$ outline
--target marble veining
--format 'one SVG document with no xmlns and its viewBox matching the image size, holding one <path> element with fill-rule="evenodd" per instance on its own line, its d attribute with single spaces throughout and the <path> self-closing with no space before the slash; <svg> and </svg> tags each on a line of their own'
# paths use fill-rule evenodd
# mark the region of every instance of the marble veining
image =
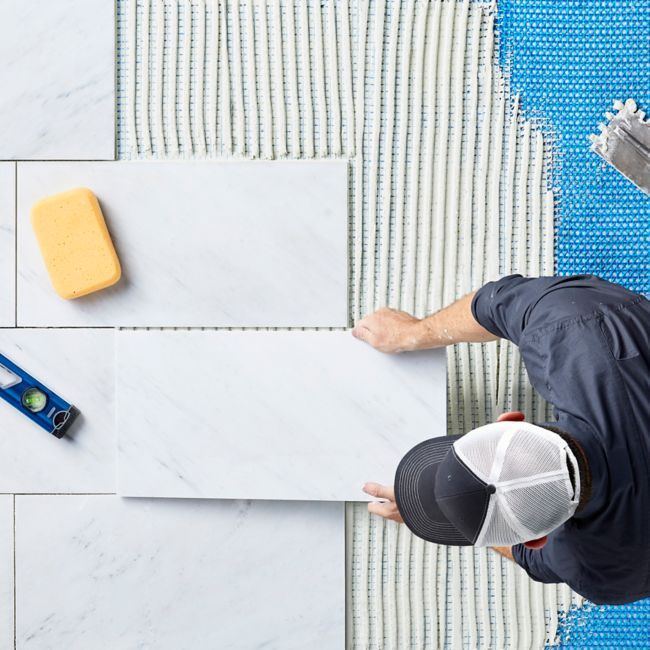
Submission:
<svg viewBox="0 0 650 650">
<path fill-rule="evenodd" d="M 71 650 L 149 648 L 159 650 L 195 650 L 201 648 L 241 649 L 262 648 L 341 650 L 345 641 L 344 515 L 343 504 L 120 499 L 114 496 L 17 496 L 16 501 L 16 584 L 17 588 L 16 647 L 21 650 L 51 648 Z"/>
<path fill-rule="evenodd" d="M 18 167 L 18 324 L 29 326 L 57 326 L 302 327 L 346 326 L 348 322 L 348 270 L 347 163 L 343 161 L 214 162 L 190 161 L 175 162 L 55 163 L 20 163 Z M 122 264 L 123 279 L 112 288 L 74 301 L 62 301 L 52 289 L 28 218 L 32 203 L 45 196 L 78 186 L 89 186 L 97 195 Z"/>
<path fill-rule="evenodd" d="M 60 0 L 45 2 L 17 0 L 0 0 L 0 87 L 3 91 L 0 95 L 0 159 L 113 159 L 115 154 L 114 58 L 115 42 L 114 0 Z"/>
<path fill-rule="evenodd" d="M 0 327 L 10 327 L 15 325 L 15 163 L 9 162 L 0 162 Z"/>
<path fill-rule="evenodd" d="M 74 329 L 60 330 L 0 329 L 0 351 L 19 366 L 79 409 L 82 413 L 68 435 L 59 440 L 42 429 L 4 401 L 0 402 L 0 492 L 106 493 L 115 491 L 114 364 L 114 333 L 109 330 L 94 329 L 90 330 Z"/>
<path fill-rule="evenodd" d="M 13 565 L 13 495 L 0 495 L 0 648 L 8 650 L 13 647 L 14 578 Z"/>
<path fill-rule="evenodd" d="M 442 350 L 387 356 L 354 339 L 349 331 L 122 331 L 117 333 L 117 365 L 118 493 L 127 496 L 340 500 L 364 500 L 361 485 L 369 479 L 390 484 L 400 457 L 421 439 L 446 434 L 446 355 Z"/>
</svg>

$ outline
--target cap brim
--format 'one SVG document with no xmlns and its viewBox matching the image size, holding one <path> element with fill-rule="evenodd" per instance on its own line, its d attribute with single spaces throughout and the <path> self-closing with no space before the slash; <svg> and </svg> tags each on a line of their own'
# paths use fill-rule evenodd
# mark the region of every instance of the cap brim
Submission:
<svg viewBox="0 0 650 650">
<path fill-rule="evenodd" d="M 438 467 L 451 448 L 454 442 L 465 434 L 449 436 L 441 436 L 422 442 L 409 451 L 400 462 L 397 469 L 394 484 L 396 503 L 401 516 L 408 528 L 417 536 L 427 541 L 439 544 L 459 546 L 473 545 L 445 516 L 438 506 L 435 497 L 435 480 Z"/>
</svg>

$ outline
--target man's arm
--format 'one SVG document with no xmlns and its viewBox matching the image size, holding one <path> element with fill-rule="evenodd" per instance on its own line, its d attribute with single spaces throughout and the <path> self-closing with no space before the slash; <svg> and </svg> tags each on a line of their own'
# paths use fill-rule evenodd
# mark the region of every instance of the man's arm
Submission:
<svg viewBox="0 0 650 650">
<path fill-rule="evenodd" d="M 432 315 L 422 319 L 418 319 L 405 312 L 387 308 L 383 308 L 363 318 L 355 327 L 352 332 L 354 336 L 368 343 L 382 352 L 400 352 L 442 347 L 463 342 L 486 342 L 499 339 L 479 324 L 472 314 L 471 305 L 476 292 L 472 292 Z"/>
</svg>

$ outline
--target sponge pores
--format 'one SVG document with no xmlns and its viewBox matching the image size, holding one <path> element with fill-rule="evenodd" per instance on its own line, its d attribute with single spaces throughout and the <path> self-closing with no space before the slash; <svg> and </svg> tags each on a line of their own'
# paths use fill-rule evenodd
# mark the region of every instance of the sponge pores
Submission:
<svg viewBox="0 0 650 650">
<path fill-rule="evenodd" d="M 108 287 L 118 282 L 121 276 L 121 267 L 97 198 L 93 192 L 85 188 L 78 188 L 42 199 L 32 206 L 31 222 L 51 281 L 57 293 L 64 299 L 74 299 Z"/>
</svg>

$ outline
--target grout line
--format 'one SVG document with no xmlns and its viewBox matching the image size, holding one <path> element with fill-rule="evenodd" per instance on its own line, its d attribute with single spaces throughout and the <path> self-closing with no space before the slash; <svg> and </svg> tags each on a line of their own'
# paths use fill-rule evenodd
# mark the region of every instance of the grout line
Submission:
<svg viewBox="0 0 650 650">
<path fill-rule="evenodd" d="M 91 330 L 118 331 L 190 331 L 257 331 L 261 330 L 286 331 L 347 331 L 351 328 L 347 326 L 331 326 L 327 325 L 311 326 L 283 326 L 271 325 L 249 326 L 186 326 L 182 325 L 166 326 L 127 326 L 123 325 L 107 326 L 90 326 L 83 325 L 79 326 L 0 326 L 0 331 L 31 330 Z"/>
<path fill-rule="evenodd" d="M 260 94 L 261 116 L 260 123 L 261 135 L 263 135 L 261 157 L 265 159 L 270 159 L 274 158 L 273 127 L 273 110 L 271 92 L 271 82 L 270 78 L 271 70 L 269 63 L 269 46 L 267 4 L 265 0 L 257 5 L 259 18 L 259 28 L 256 32 L 256 36 L 259 40 L 259 53 L 260 63 L 258 71 L 260 79 Z"/>
<path fill-rule="evenodd" d="M 354 639 L 353 634 L 354 627 L 353 622 L 353 605 L 352 600 L 353 568 L 352 564 L 353 556 L 351 553 L 347 553 L 345 549 L 352 548 L 354 533 L 354 508 L 352 503 L 346 502 L 344 505 L 344 538 L 345 542 L 343 551 L 345 572 L 345 613 L 344 620 L 346 648 L 352 648 Z"/>
<path fill-rule="evenodd" d="M 325 76 L 325 65 L 323 51 L 323 30 L 322 9 L 321 2 L 318 1 L 313 12 L 314 53 L 313 62 L 317 102 L 317 111 L 319 127 L 318 138 L 318 157 L 327 157 L 328 147 L 327 103 L 326 97 Z M 308 6 L 312 7 L 312 3 L 308 3 Z"/>
<path fill-rule="evenodd" d="M 365 86 L 367 38 L 368 34 L 369 0 L 360 0 L 358 11 L 358 28 L 360 32 L 358 36 L 358 53 L 357 57 L 358 71 L 355 105 L 355 124 L 356 144 L 355 149 L 357 156 L 355 164 L 355 179 L 354 184 L 355 198 L 353 218 L 354 222 L 354 253 L 352 261 L 352 266 L 354 277 L 354 303 L 353 312 L 355 321 L 361 317 L 362 307 L 362 268 L 363 248 L 362 244 L 363 218 L 363 191 L 362 187 L 364 179 L 364 148 L 365 122 L 366 115 L 364 110 L 365 102 Z"/>
<path fill-rule="evenodd" d="M 257 83 L 255 33 L 256 35 L 253 2 L 251 0 L 245 3 L 246 9 L 246 35 L 248 98 L 249 99 L 251 119 L 250 123 L 251 143 L 251 150 L 250 152 L 253 157 L 259 157 L 260 153 L 259 140 L 260 133 L 259 108 L 257 96 Z"/>
<path fill-rule="evenodd" d="M 410 646 L 411 635 L 410 630 L 412 618 L 411 613 L 410 593 L 409 589 L 410 585 L 410 576 L 408 571 L 402 570 L 399 585 L 400 590 L 398 604 L 398 633 L 401 631 L 399 646 L 405 648 Z M 398 540 L 399 545 L 398 560 L 401 556 L 402 562 L 406 562 L 410 557 L 413 540 L 417 539 L 403 526 L 397 526 Z"/>
<path fill-rule="evenodd" d="M 191 90 L 195 108 L 196 124 L 193 125 L 196 136 L 198 155 L 204 157 L 207 151 L 206 143 L 204 114 L 205 102 L 204 88 L 205 84 L 205 70 L 204 66 L 206 46 L 206 8 L 204 0 L 199 0 L 196 5 L 198 17 L 196 30 L 197 34 L 197 44 L 194 58 L 195 78 L 195 83 Z"/>
<path fill-rule="evenodd" d="M 389 55 L 388 59 L 386 101 L 386 126 L 384 136 L 383 152 L 386 160 L 384 171 L 385 180 L 383 184 L 381 201 L 379 206 L 380 226 L 379 249 L 380 253 L 379 272 L 379 278 L 377 290 L 379 305 L 383 306 L 387 305 L 389 284 L 388 279 L 388 268 L 390 248 L 390 233 L 392 186 L 393 139 L 395 124 L 395 117 L 397 62 L 400 17 L 394 10 L 391 14 L 391 24 L 389 34 L 388 47 Z"/>
<path fill-rule="evenodd" d="M 164 33 L 165 13 L 163 0 L 156 0 L 155 7 L 155 56 L 154 60 L 155 90 L 154 108 L 156 153 L 159 154 L 165 150 L 163 108 L 164 64 Z"/>
<path fill-rule="evenodd" d="M 386 586 L 386 595 L 384 598 L 383 608 L 386 610 L 385 614 L 385 631 L 384 635 L 385 643 L 388 648 L 398 648 L 398 634 L 399 624 L 398 615 L 399 593 L 397 579 L 397 567 L 398 559 L 397 555 L 398 551 L 397 543 L 398 533 L 396 523 L 391 521 L 387 521 L 384 526 L 385 548 L 386 557 L 385 570 L 382 566 L 382 581 Z"/>
<path fill-rule="evenodd" d="M 223 88 L 221 96 L 222 98 L 220 111 L 223 121 L 223 127 L 221 137 L 221 143 L 226 156 L 227 157 L 231 156 L 233 147 L 231 91 L 230 72 L 230 67 L 228 49 L 228 39 L 227 8 L 225 2 L 223 8 L 224 16 L 223 20 L 224 24 L 223 27 L 224 33 L 220 48 L 220 59 L 222 63 L 221 69 L 223 73 L 222 86 Z M 221 6 L 219 3 L 219 11 L 221 11 Z"/>
<path fill-rule="evenodd" d="M 377 228 L 378 184 L 381 167 L 379 158 L 380 154 L 381 116 L 382 88 L 382 75 L 384 52 L 384 39 L 386 4 L 386 0 L 377 0 L 374 16 L 374 79 L 371 142 L 369 160 L 370 164 L 369 169 L 369 192 L 367 222 L 366 229 L 368 233 L 368 268 L 366 280 L 367 304 L 367 309 L 371 311 L 375 310 L 375 292 L 376 258 L 375 252 Z"/>
<path fill-rule="evenodd" d="M 172 157 L 178 157 L 180 151 L 179 140 L 177 105 L 177 97 L 178 93 L 177 89 L 179 77 L 178 70 L 178 51 L 179 53 L 178 40 L 179 14 L 177 1 L 171 3 L 170 31 L 171 35 L 171 39 L 169 59 L 169 72 L 167 84 L 170 86 L 170 100 L 166 103 L 171 109 L 171 116 L 169 123 L 171 150 Z"/>
<path fill-rule="evenodd" d="M 345 105 L 346 111 L 346 153 L 349 158 L 356 154 L 355 147 L 355 117 L 352 64 L 352 43 L 350 35 L 350 13 L 349 0 L 342 0 L 341 9 L 342 16 L 341 21 L 341 43 L 344 50 L 341 56 L 342 64 L 344 68 L 343 73 L 345 78 L 343 83 L 346 99 Z"/>
<path fill-rule="evenodd" d="M 306 141 L 302 148 L 304 155 L 308 158 L 314 158 L 314 114 L 312 92 L 311 61 L 311 49 L 309 45 L 309 25 L 308 2 L 298 3 L 299 8 L 301 63 L 301 68 L 302 80 L 305 87 L 302 99 L 304 106 L 304 125 Z"/>
<path fill-rule="evenodd" d="M 284 59 L 282 17 L 281 5 L 280 0 L 274 0 L 272 4 L 272 16 L 273 32 L 275 36 L 273 40 L 273 59 L 274 63 L 273 68 L 272 84 L 276 90 L 275 97 L 276 101 L 273 109 L 273 113 L 276 117 L 277 127 L 279 134 L 279 140 L 277 146 L 277 155 L 284 157 L 287 155 L 287 123 L 285 99 Z M 292 10 L 292 6 L 289 6 L 288 12 Z"/>
<path fill-rule="evenodd" d="M 14 326 L 18 327 L 18 165 L 16 161 L 14 164 L 14 242 L 14 317 L 15 315 Z"/>
<path fill-rule="evenodd" d="M 191 1 L 185 2 L 185 10 L 183 16 L 184 37 L 181 51 L 183 64 L 181 70 L 182 89 L 183 89 L 181 101 L 182 143 L 182 151 L 184 158 L 194 153 L 192 133 L 191 106 L 191 92 L 192 88 L 191 79 L 192 60 L 191 47 L 191 42 L 193 30 L 192 5 Z"/>
<path fill-rule="evenodd" d="M 299 73 L 296 55 L 296 43 L 297 33 L 295 25 L 295 8 L 293 0 L 287 6 L 286 17 L 287 27 L 285 31 L 286 37 L 285 39 L 288 63 L 288 95 L 290 108 L 288 121 L 291 126 L 291 137 L 290 156 L 299 157 L 301 153 L 300 132 L 300 108 L 298 96 L 298 77 Z"/>
<path fill-rule="evenodd" d="M 137 61 L 137 5 L 136 0 L 128 0 L 129 11 L 128 12 L 128 51 L 131 56 L 129 64 L 127 68 L 128 79 L 127 83 L 130 93 L 127 117 L 129 137 L 129 144 L 132 156 L 136 155 L 138 150 L 136 118 L 137 78 L 137 73 L 136 69 Z"/>
<path fill-rule="evenodd" d="M 447 224 L 452 227 L 447 229 L 445 240 L 444 270 L 453 269 L 454 275 L 458 274 L 458 251 L 457 247 L 459 228 L 453 228 L 453 222 L 461 223 L 462 215 L 460 208 L 460 198 L 462 170 L 461 148 L 462 144 L 462 129 L 456 129 L 453 134 L 451 150 L 451 157 L 447 159 L 447 171 L 451 168 L 452 172 L 447 175 L 447 194 L 451 193 L 452 203 L 452 209 L 446 208 L 446 216 Z M 462 111 L 465 79 L 465 53 L 467 46 L 466 39 L 462 49 L 459 48 L 452 59 L 452 66 L 451 70 L 456 72 L 455 82 L 452 89 L 452 109 L 456 101 L 456 113 Z M 466 38 L 467 24 L 469 9 L 469 0 L 463 0 L 462 9 L 459 3 L 454 4 L 455 10 L 453 37 L 454 42 Z M 445 271 L 443 293 L 446 305 L 450 303 L 456 298 L 456 286 L 455 277 L 449 277 Z M 459 170 L 455 179 L 456 170 Z M 460 8 L 460 16 L 457 15 Z M 446 244 L 450 241 L 451 245 Z"/>
<path fill-rule="evenodd" d="M 30 158 L 28 159 L 12 158 L 0 159 L 0 162 L 10 162 L 23 164 L 38 163 L 63 163 L 82 162 L 86 163 L 97 162 L 101 162 L 110 163 L 119 162 L 123 159 L 99 158 L 94 159 L 90 158 L 72 158 L 58 159 L 50 158 L 44 159 Z"/>
<path fill-rule="evenodd" d="M 16 650 L 17 644 L 17 640 L 16 636 L 17 632 L 16 624 L 17 616 L 17 596 L 16 573 L 16 546 L 17 548 L 16 539 L 16 496 L 14 493 L 13 498 L 13 506 L 12 510 L 13 520 L 13 549 L 12 547 L 13 555 L 13 630 L 14 650 Z"/>
<path fill-rule="evenodd" d="M 397 168 L 397 197 L 395 213 L 395 226 L 394 231 L 395 251 L 393 269 L 393 285 L 395 293 L 394 305 L 402 309 L 404 305 L 400 303 L 402 295 L 401 289 L 403 272 L 402 267 L 404 255 L 404 220 L 406 201 L 407 174 L 406 169 L 408 153 L 409 117 L 411 112 L 409 97 L 410 92 L 408 80 L 411 61 L 411 55 L 414 48 L 413 43 L 413 26 L 415 11 L 415 0 L 409 0 L 406 10 L 405 23 L 402 36 L 401 65 L 400 74 L 402 81 L 399 112 L 400 116 L 398 142 L 399 142 Z"/>
<path fill-rule="evenodd" d="M 445 176 L 446 168 L 446 158 L 448 154 L 449 118 L 448 112 L 441 109 L 450 105 L 450 93 L 452 61 L 452 40 L 455 11 L 451 8 L 455 6 L 450 4 L 447 8 L 447 15 L 442 33 L 440 49 L 442 54 L 440 64 L 445 77 L 441 81 L 440 91 L 436 96 L 441 108 L 439 119 L 440 137 L 435 142 L 435 149 L 438 153 L 438 161 L 435 167 L 433 179 L 429 183 L 433 185 L 433 194 L 435 198 L 432 221 L 433 225 L 433 281 L 429 291 L 429 308 L 435 310 L 442 308 L 443 294 L 444 259 L 445 243 L 445 212 L 448 201 L 447 194 L 447 185 Z M 436 152 L 431 152 L 430 156 L 434 156 Z"/>
<path fill-rule="evenodd" d="M 430 285 L 431 253 L 431 237 L 433 213 L 432 206 L 433 175 L 435 152 L 435 122 L 437 91 L 437 85 L 439 80 L 438 67 L 438 57 L 440 41 L 440 27 L 442 8 L 441 3 L 435 3 L 434 8 L 430 15 L 430 23 L 428 37 L 429 45 L 427 55 L 428 78 L 425 91 L 427 111 L 426 115 L 427 123 L 424 141 L 424 177 L 432 180 L 424 184 L 422 215 L 420 224 L 421 228 L 419 235 L 421 246 L 418 268 L 415 272 L 419 285 L 415 300 L 416 316 L 426 316 L 429 306 L 427 301 Z"/>
<path fill-rule="evenodd" d="M 241 156 L 245 155 L 247 147 L 246 142 L 246 130 L 244 100 L 244 84 L 243 86 L 244 71 L 242 66 L 241 45 L 241 33 L 240 10 L 239 0 L 234 0 L 234 9 L 232 5 L 233 0 L 224 0 L 224 38 L 227 38 L 228 30 L 227 12 L 230 4 L 232 16 L 233 52 L 234 87 L 235 99 L 233 106 L 236 118 L 236 122 L 235 129 L 236 153 Z"/>
<path fill-rule="evenodd" d="M 104 492 L 99 493 L 95 492 L 86 493 L 84 492 L 0 492 L 0 496 L 14 496 L 14 501 L 16 496 L 121 496 L 115 492 L 104 493 Z M 121 497 L 124 498 L 141 498 L 139 497 Z M 147 498 L 155 498 L 153 497 L 144 497 Z"/>
<path fill-rule="evenodd" d="M 118 0 L 114 0 L 113 3 L 113 97 L 114 101 L 113 112 L 113 160 L 117 160 L 118 148 L 118 67 L 118 56 L 119 44 L 117 39 L 118 35 L 118 9 L 117 4 Z"/>
<path fill-rule="evenodd" d="M 404 292 L 402 296 L 402 308 L 412 314 L 415 309 L 415 291 L 417 256 L 417 236 L 420 184 L 421 143 L 423 100 L 423 81 L 425 58 L 425 50 L 427 19 L 429 8 L 429 3 L 417 4 L 415 21 L 416 29 L 411 61 L 413 62 L 413 79 L 412 92 L 413 96 L 412 153 L 409 178 L 410 196 L 408 202 L 408 226 L 405 245 L 406 271 L 404 282 Z M 429 72 L 434 75 L 434 70 Z"/>
<path fill-rule="evenodd" d="M 217 104 L 219 95 L 218 90 L 220 85 L 219 76 L 219 71 L 222 54 L 221 47 L 221 0 L 212 0 L 211 9 L 212 20 L 211 25 L 210 40 L 210 65 L 208 71 L 209 86 L 207 120 L 208 118 L 208 132 L 209 136 L 208 141 L 213 155 L 218 155 L 217 131 L 218 111 Z M 230 66 L 225 65 L 226 69 Z"/>
<path fill-rule="evenodd" d="M 114 330 L 119 328 L 107 326 L 24 326 L 4 327 L 0 326 L 0 331 L 9 330 L 9 331 L 20 330 L 95 330 L 93 329 L 102 330 Z"/>
<path fill-rule="evenodd" d="M 341 110 L 339 80 L 339 73 L 340 67 L 338 61 L 337 42 L 337 23 L 336 4 L 329 1 L 327 9 L 327 31 L 330 54 L 328 62 L 329 74 L 329 86 L 332 97 L 332 138 L 331 153 L 335 156 L 340 156 L 342 152 L 341 137 Z"/>
<path fill-rule="evenodd" d="M 144 64 L 142 67 L 142 78 L 140 86 L 141 90 L 141 106 L 142 126 L 143 146 L 145 154 L 150 154 L 152 150 L 149 115 L 150 95 L 149 69 L 150 65 L 150 31 L 151 9 L 150 0 L 140 0 L 142 3 L 142 8 L 143 16 L 141 26 L 142 57 Z"/>
</svg>

